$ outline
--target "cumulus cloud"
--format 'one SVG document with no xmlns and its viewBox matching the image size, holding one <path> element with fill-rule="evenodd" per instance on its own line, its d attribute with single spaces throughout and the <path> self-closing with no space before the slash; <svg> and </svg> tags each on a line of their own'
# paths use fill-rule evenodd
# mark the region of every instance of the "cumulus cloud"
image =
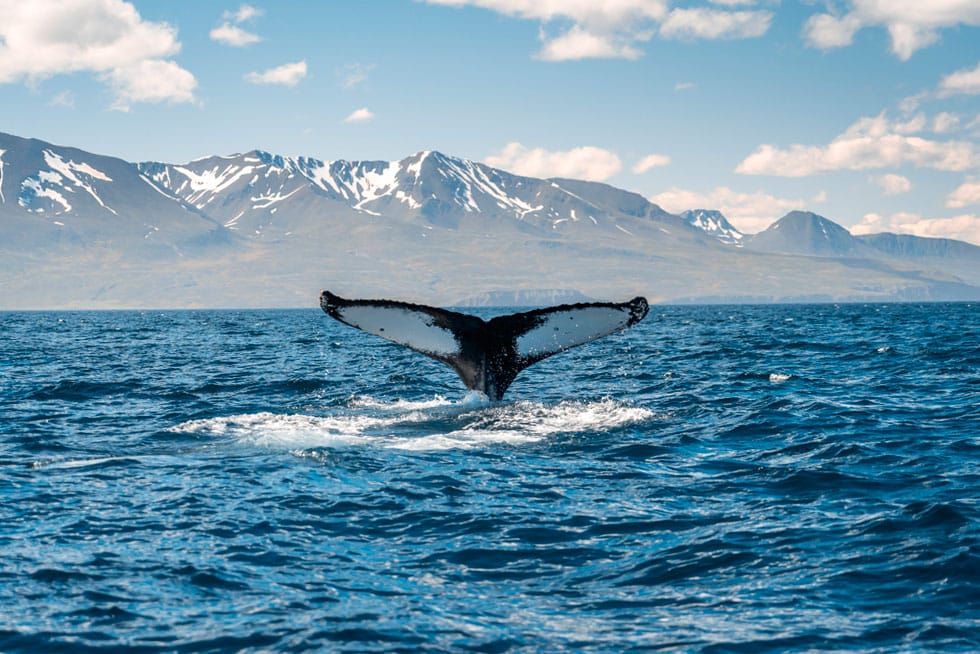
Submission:
<svg viewBox="0 0 980 654">
<path fill-rule="evenodd" d="M 559 177 L 597 181 L 605 181 L 622 170 L 622 165 L 618 156 L 607 150 L 592 146 L 584 146 L 565 151 L 548 151 L 542 148 L 529 148 L 518 142 L 510 142 L 498 153 L 485 157 L 484 163 L 519 175 L 542 178 Z"/>
<path fill-rule="evenodd" d="M 881 188 L 885 195 L 896 195 L 905 193 L 910 191 L 912 187 L 911 181 L 906 177 L 896 174 L 885 174 L 874 179 L 875 183 Z"/>
<path fill-rule="evenodd" d="M 898 213 L 888 217 L 872 213 L 864 216 L 861 222 L 850 228 L 851 233 L 857 235 L 891 232 L 902 234 L 909 234 L 922 237 L 947 238 L 966 241 L 980 246 L 980 216 L 968 214 L 942 218 L 926 218 L 914 213 Z"/>
<path fill-rule="evenodd" d="M 671 163 L 671 159 L 668 155 L 654 154 L 650 154 L 641 159 L 632 167 L 631 171 L 635 174 L 642 174 L 654 168 L 666 166 Z"/>
<path fill-rule="evenodd" d="M 963 171 L 977 166 L 980 161 L 980 154 L 973 143 L 961 141 L 938 141 L 911 135 L 926 128 L 925 116 L 918 116 L 907 122 L 891 122 L 883 113 L 876 117 L 862 118 L 826 146 L 793 144 L 787 149 L 781 149 L 769 144 L 761 145 L 737 166 L 736 172 L 744 174 L 763 174 L 790 177 L 801 177 L 841 170 L 859 170 L 881 168 L 894 168 L 906 165 L 950 171 Z"/>
<path fill-rule="evenodd" d="M 946 133 L 954 131 L 959 128 L 960 122 L 960 118 L 958 115 L 948 112 L 941 112 L 934 117 L 932 129 L 935 133 Z"/>
<path fill-rule="evenodd" d="M 366 108 L 360 108 L 354 111 L 345 118 L 343 122 L 348 123 L 362 123 L 370 121 L 374 117 L 374 113 L 365 107 Z"/>
<path fill-rule="evenodd" d="M 827 49 L 852 45 L 854 35 L 862 25 L 860 19 L 855 15 L 850 15 L 839 17 L 827 14 L 819 14 L 809 18 L 804 28 L 805 37 L 810 46 L 822 49 Z"/>
<path fill-rule="evenodd" d="M 614 58 L 637 59 L 642 53 L 630 43 L 630 39 L 615 34 L 597 34 L 575 25 L 562 35 L 552 38 L 547 37 L 544 32 L 541 33 L 542 47 L 537 57 L 545 61 L 563 61 L 593 58 Z"/>
<path fill-rule="evenodd" d="M 288 86 L 296 86 L 307 74 L 307 65 L 305 60 L 297 62 L 290 63 L 267 70 L 263 72 L 251 72 L 245 75 L 245 80 L 255 84 L 272 84 Z"/>
<path fill-rule="evenodd" d="M 226 21 L 232 21 L 239 24 L 246 22 L 263 15 L 264 11 L 248 4 L 243 4 L 234 12 L 228 11 L 224 12 L 224 17 Z"/>
<path fill-rule="evenodd" d="M 225 22 L 210 31 L 209 37 L 213 40 L 223 44 L 235 47 L 242 47 L 256 43 L 262 40 L 260 36 L 241 27 L 241 24 L 252 20 L 263 14 L 262 10 L 243 3 L 236 12 L 226 11 L 223 15 Z"/>
<path fill-rule="evenodd" d="M 767 30 L 771 16 L 770 12 L 754 11 L 731 11 L 709 8 L 669 11 L 669 0 L 615 0 L 600 2 L 593 0 L 424 0 L 429 3 L 455 7 L 474 6 L 522 19 L 539 21 L 543 27 L 538 34 L 542 45 L 536 57 L 548 61 L 563 61 L 590 58 L 616 58 L 635 59 L 642 55 L 638 45 L 649 40 L 659 31 L 666 36 L 693 38 L 744 38 L 761 34 Z M 729 6 L 751 4 L 751 0 L 715 0 L 715 4 Z"/>
<path fill-rule="evenodd" d="M 105 75 L 115 92 L 116 98 L 112 108 L 123 111 L 128 111 L 131 103 L 190 102 L 194 100 L 193 93 L 196 83 L 193 75 L 172 61 L 154 60 L 144 60 L 133 66 L 114 68 Z"/>
<path fill-rule="evenodd" d="M 170 59 L 180 51 L 176 29 L 165 23 L 144 21 L 132 4 L 119 0 L 33 0 L 29 3 L 18 0 L 0 0 L 0 84 L 19 82 L 35 83 L 60 74 L 94 73 L 99 80 L 109 85 L 115 94 L 113 106 L 124 110 L 132 102 L 193 102 L 197 82 L 193 75 Z M 151 78 L 140 77 L 146 73 L 156 74 Z"/>
<path fill-rule="evenodd" d="M 902 60 L 908 60 L 916 51 L 938 41 L 941 30 L 961 25 L 974 26 L 980 25 L 980 4 L 973 0 L 932 0 L 920 2 L 892 2 L 884 0 L 848 0 L 850 11 L 841 15 L 825 13 L 812 16 L 804 26 L 804 36 L 811 46 L 824 49 L 849 46 L 853 41 L 854 34 L 860 29 L 877 26 L 886 28 L 890 35 L 892 52 Z"/>
<path fill-rule="evenodd" d="M 768 29 L 774 14 L 767 11 L 724 11 L 705 8 L 673 9 L 660 27 L 660 35 L 669 38 L 692 38 L 711 39 L 734 38 L 753 38 L 763 35 Z"/>
<path fill-rule="evenodd" d="M 963 183 L 948 196 L 945 205 L 951 208 L 962 208 L 968 206 L 980 206 L 980 179 L 972 179 Z"/>
<path fill-rule="evenodd" d="M 262 40 L 261 37 L 238 26 L 224 23 L 218 27 L 211 30 L 209 35 L 212 40 L 234 47 L 242 47 L 256 43 Z"/>
<path fill-rule="evenodd" d="M 943 78 L 940 83 L 939 90 L 939 95 L 943 97 L 960 94 L 973 95 L 980 95 L 980 63 L 974 68 L 957 71 Z"/>
<path fill-rule="evenodd" d="M 672 213 L 679 213 L 690 209 L 703 208 L 716 209 L 722 212 L 731 223 L 744 233 L 755 233 L 763 230 L 790 211 L 803 209 L 826 201 L 826 196 L 822 193 L 809 200 L 781 198 L 762 192 L 748 193 L 735 191 L 727 187 L 719 187 L 706 193 L 676 188 L 651 197 L 650 200 Z"/>
</svg>

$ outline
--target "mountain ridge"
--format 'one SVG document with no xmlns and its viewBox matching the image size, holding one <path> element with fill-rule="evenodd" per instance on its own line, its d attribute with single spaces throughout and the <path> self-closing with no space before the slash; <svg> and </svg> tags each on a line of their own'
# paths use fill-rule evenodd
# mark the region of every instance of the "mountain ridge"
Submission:
<svg viewBox="0 0 980 654">
<path fill-rule="evenodd" d="M 4 308 L 65 306 L 64 277 L 78 281 L 70 306 L 302 306 L 323 286 L 339 283 L 347 294 L 400 295 L 433 302 L 510 297 L 526 302 L 529 297 L 650 295 L 654 301 L 787 301 L 813 297 L 814 279 L 825 292 L 818 299 L 840 301 L 980 298 L 980 248 L 966 242 L 895 235 L 855 236 L 833 221 L 809 212 L 791 212 L 760 234 L 741 235 L 718 210 L 696 209 L 675 216 L 638 194 L 598 182 L 521 176 L 429 149 L 395 161 L 353 161 L 284 156 L 258 150 L 176 164 L 149 161 L 138 163 L 0 133 L 0 249 L 8 260 L 0 269 Z"/>
</svg>

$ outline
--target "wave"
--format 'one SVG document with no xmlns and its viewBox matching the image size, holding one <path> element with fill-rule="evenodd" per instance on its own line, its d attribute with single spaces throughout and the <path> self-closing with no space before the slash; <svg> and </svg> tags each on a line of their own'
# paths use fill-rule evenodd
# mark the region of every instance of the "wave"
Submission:
<svg viewBox="0 0 980 654">
<path fill-rule="evenodd" d="M 398 400 L 387 402 L 364 396 L 353 398 L 343 410 L 335 415 L 282 414 L 265 412 L 193 420 L 171 427 L 168 431 L 224 438 L 252 446 L 292 449 L 359 447 L 375 447 L 417 451 L 477 448 L 494 444 L 520 445 L 538 442 L 560 434 L 594 433 L 644 423 L 655 418 L 657 414 L 647 409 L 611 399 L 588 402 L 568 401 L 553 404 L 525 401 L 508 404 L 490 403 L 481 393 L 470 393 L 456 402 L 439 396 L 429 400 L 417 401 Z"/>
</svg>

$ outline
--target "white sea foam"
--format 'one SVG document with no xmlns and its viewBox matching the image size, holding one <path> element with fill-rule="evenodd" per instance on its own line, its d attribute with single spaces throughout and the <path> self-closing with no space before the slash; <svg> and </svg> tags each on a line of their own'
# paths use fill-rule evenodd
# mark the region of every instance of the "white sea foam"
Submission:
<svg viewBox="0 0 980 654">
<path fill-rule="evenodd" d="M 120 461 L 132 461 L 145 458 L 145 456 L 130 456 L 120 456 L 98 457 L 80 459 L 68 458 L 46 459 L 36 460 L 31 463 L 31 467 L 36 470 L 44 468 L 51 469 L 68 469 L 92 467 Z"/>
<path fill-rule="evenodd" d="M 470 391 L 461 400 L 457 401 L 448 400 L 440 395 L 436 395 L 432 400 L 414 401 L 403 400 L 387 401 L 379 400 L 369 396 L 357 396 L 350 400 L 349 407 L 356 409 L 371 409 L 389 411 L 414 411 L 446 407 L 458 407 L 462 408 L 483 406 L 489 403 L 487 396 L 479 391 Z"/>
<path fill-rule="evenodd" d="M 537 442 L 561 434 L 595 432 L 647 421 L 656 416 L 652 411 L 608 399 L 596 402 L 564 402 L 554 405 L 531 402 L 491 405 L 481 393 L 470 393 L 459 401 L 450 401 L 441 397 L 419 402 L 402 401 L 384 402 L 368 397 L 353 399 L 347 410 L 335 415 L 319 416 L 265 412 L 189 421 L 173 427 L 171 431 L 200 434 L 228 438 L 246 445 L 294 450 L 312 448 L 373 447 L 421 451 L 456 449 L 472 449 L 494 444 L 519 445 Z"/>
</svg>

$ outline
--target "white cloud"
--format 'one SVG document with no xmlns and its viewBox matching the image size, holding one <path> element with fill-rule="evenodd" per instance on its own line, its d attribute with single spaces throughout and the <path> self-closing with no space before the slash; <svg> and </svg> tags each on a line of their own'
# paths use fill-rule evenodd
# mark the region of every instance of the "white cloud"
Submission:
<svg viewBox="0 0 980 654">
<path fill-rule="evenodd" d="M 827 14 L 810 16 L 804 28 L 804 35 L 809 45 L 822 49 L 827 49 L 852 45 L 854 35 L 861 26 L 861 20 L 855 15 L 840 17 Z"/>
<path fill-rule="evenodd" d="M 888 232 L 926 237 L 956 239 L 980 245 L 980 216 L 967 214 L 944 218 L 923 218 L 920 214 L 908 213 L 898 213 L 886 218 L 878 214 L 866 214 L 861 222 L 850 228 L 852 234 L 859 235 Z"/>
<path fill-rule="evenodd" d="M 290 63 L 261 72 L 252 72 L 245 75 L 245 80 L 255 84 L 275 84 L 289 86 L 296 86 L 307 74 L 307 65 L 305 60 L 297 62 Z"/>
<path fill-rule="evenodd" d="M 669 38 L 694 38 L 711 39 L 734 38 L 753 38 L 763 35 L 768 29 L 774 14 L 767 11 L 737 11 L 733 12 L 701 8 L 672 10 L 660 27 L 660 35 Z"/>
<path fill-rule="evenodd" d="M 961 208 L 973 205 L 980 206 L 980 179 L 971 179 L 963 183 L 948 196 L 945 205 L 950 208 Z"/>
<path fill-rule="evenodd" d="M 930 99 L 932 95 L 930 92 L 922 92 L 909 96 L 902 99 L 898 102 L 899 109 L 904 113 L 911 113 L 918 110 L 922 102 Z"/>
<path fill-rule="evenodd" d="M 591 146 L 578 147 L 567 151 L 548 151 L 541 148 L 529 148 L 517 142 L 508 143 L 499 153 L 485 157 L 484 163 L 519 175 L 542 178 L 559 177 L 597 181 L 604 181 L 621 171 L 622 165 L 618 156 L 608 150 Z"/>
<path fill-rule="evenodd" d="M 113 69 L 104 75 L 115 91 L 116 98 L 112 108 L 117 110 L 128 111 L 131 103 L 184 102 L 194 102 L 193 92 L 196 86 L 196 81 L 192 74 L 171 61 L 153 60 L 144 60 L 131 67 Z"/>
<path fill-rule="evenodd" d="M 228 23 L 223 23 L 219 27 L 212 29 L 209 35 L 212 40 L 234 47 L 242 47 L 256 43 L 262 40 L 258 35 L 247 31 L 236 25 L 232 25 Z"/>
<path fill-rule="evenodd" d="M 346 117 L 343 122 L 348 123 L 362 123 L 370 121 L 374 117 L 374 113 L 365 107 L 366 108 L 359 108 Z"/>
<path fill-rule="evenodd" d="M 980 94 L 980 63 L 975 68 L 961 70 L 948 75 L 941 80 L 939 88 L 939 95 L 942 97 L 959 94 L 976 95 Z"/>
<path fill-rule="evenodd" d="M 882 215 L 874 213 L 864 215 L 861 222 L 849 228 L 849 231 L 854 235 L 862 235 L 882 233 L 888 230 L 888 223 Z"/>
<path fill-rule="evenodd" d="M 226 11 L 223 16 L 226 21 L 232 21 L 238 24 L 249 21 L 264 14 L 263 10 L 247 4 L 242 4 L 236 12 Z"/>
<path fill-rule="evenodd" d="M 958 115 L 948 112 L 941 112 L 934 117 L 932 129 L 937 133 L 946 133 L 958 130 L 961 120 Z"/>
<path fill-rule="evenodd" d="M 781 149 L 769 144 L 761 145 L 737 166 L 736 171 L 743 174 L 763 174 L 790 177 L 801 177 L 841 170 L 859 170 L 879 168 L 893 168 L 909 164 L 919 167 L 950 171 L 964 171 L 980 164 L 980 154 L 973 143 L 961 141 L 938 141 L 910 135 L 925 128 L 925 116 L 918 116 L 905 123 L 889 121 L 883 113 L 874 118 L 862 118 L 826 146 L 791 145 L 788 149 Z"/>
<path fill-rule="evenodd" d="M 642 174 L 656 167 L 661 167 L 669 165 L 671 163 L 671 159 L 668 155 L 654 154 L 650 154 L 641 159 L 632 167 L 631 171 L 635 174 Z"/>
<path fill-rule="evenodd" d="M 212 40 L 234 47 L 242 47 L 256 43 L 262 40 L 261 36 L 243 29 L 240 25 L 262 15 L 263 10 L 243 3 L 236 12 L 226 11 L 223 15 L 225 22 L 210 31 L 209 36 Z"/>
<path fill-rule="evenodd" d="M 614 35 L 597 35 L 575 24 L 565 33 L 555 38 L 549 38 L 542 30 L 540 37 L 543 42 L 542 48 L 537 57 L 545 61 L 564 61 L 591 58 L 614 58 L 637 59 L 642 53 L 628 42 L 631 40 Z"/>
<path fill-rule="evenodd" d="M 874 181 L 883 191 L 885 195 L 896 195 L 909 192 L 912 188 L 912 183 L 908 178 L 897 174 L 887 174 L 875 178 Z"/>
<path fill-rule="evenodd" d="M 636 59 L 642 54 L 636 45 L 648 41 L 659 29 L 667 36 L 707 38 L 741 38 L 757 36 L 767 30 L 772 13 L 763 11 L 728 11 L 706 8 L 668 12 L 670 0 L 423 0 L 429 3 L 455 7 L 474 6 L 522 19 L 539 21 L 542 25 L 539 35 L 542 45 L 536 57 L 548 61 L 563 61 L 590 58 L 615 58 Z M 717 4 L 730 6 L 751 4 L 753 0 L 712 0 Z M 558 26 L 551 30 L 545 29 L 545 25 Z"/>
<path fill-rule="evenodd" d="M 675 85 L 674 90 L 678 92 L 690 90 L 696 88 L 696 84 L 692 82 L 680 82 Z"/>
<path fill-rule="evenodd" d="M 180 51 L 176 29 L 165 23 L 144 21 L 133 5 L 122 0 L 31 0 L 0 0 L 0 84 L 23 81 L 33 83 L 58 75 L 83 72 L 96 74 L 98 79 L 109 84 L 116 94 L 114 107 L 126 107 L 131 102 L 193 102 L 196 83 L 193 75 L 169 59 Z M 162 74 L 148 79 L 139 78 L 140 71 Z"/>
<path fill-rule="evenodd" d="M 719 187 L 707 193 L 703 193 L 675 188 L 651 197 L 650 200 L 672 213 L 678 213 L 691 209 L 716 209 L 722 212 L 731 223 L 744 233 L 755 233 L 763 230 L 790 211 L 803 209 L 826 201 L 826 195 L 822 193 L 809 200 L 781 198 L 761 192 L 750 193 L 738 192 L 726 187 Z"/>
<path fill-rule="evenodd" d="M 980 25 L 980 4 L 975 0 L 849 0 L 850 11 L 842 15 L 818 14 L 811 17 L 805 25 L 804 34 L 809 44 L 815 47 L 826 49 L 851 45 L 855 32 L 863 28 L 876 26 L 885 27 L 890 35 L 892 50 L 900 59 L 907 60 L 918 50 L 939 40 L 941 30 L 961 25 L 974 26 Z"/>
</svg>

